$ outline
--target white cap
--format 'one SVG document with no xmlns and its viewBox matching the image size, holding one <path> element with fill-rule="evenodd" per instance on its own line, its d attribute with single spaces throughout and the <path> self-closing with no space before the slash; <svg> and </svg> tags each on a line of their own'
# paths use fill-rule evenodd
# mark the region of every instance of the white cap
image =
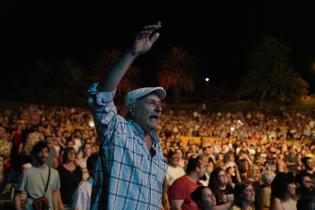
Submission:
<svg viewBox="0 0 315 210">
<path fill-rule="evenodd" d="M 135 103 L 136 100 L 143 97 L 148 95 L 153 92 L 154 92 L 158 95 L 161 100 L 165 99 L 166 95 L 166 91 L 161 87 L 145 87 L 143 88 L 135 89 L 135 90 L 128 92 L 125 96 L 125 107 L 129 112 L 129 107 L 130 105 Z"/>
</svg>

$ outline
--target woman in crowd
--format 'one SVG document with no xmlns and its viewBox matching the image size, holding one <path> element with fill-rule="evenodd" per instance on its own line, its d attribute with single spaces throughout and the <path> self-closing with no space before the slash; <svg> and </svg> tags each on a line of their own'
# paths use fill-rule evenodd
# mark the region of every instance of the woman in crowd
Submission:
<svg viewBox="0 0 315 210">
<path fill-rule="evenodd" d="M 186 160 L 184 159 L 184 155 L 182 150 L 178 148 L 179 149 L 175 149 L 177 150 L 175 151 L 179 158 L 178 165 L 183 168 L 186 166 Z"/>
<path fill-rule="evenodd" d="M 275 176 L 275 175 L 273 172 L 269 171 L 265 171 L 261 174 L 261 178 L 260 183 L 261 184 L 260 189 L 258 195 L 256 194 L 257 203 L 256 208 L 256 210 L 269 210 L 270 208 L 271 190 L 271 184 Z"/>
<path fill-rule="evenodd" d="M 211 174 L 209 184 L 209 186 L 212 191 L 215 195 L 217 202 L 219 205 L 234 201 L 233 200 L 233 195 L 234 191 L 233 187 L 229 184 L 227 179 L 225 170 L 222 168 L 215 168 Z"/>
<path fill-rule="evenodd" d="M 296 189 L 295 180 L 292 172 L 285 173 L 281 172 L 283 173 L 278 173 L 272 182 L 271 187 L 271 210 L 296 210 L 296 205 L 297 203 L 295 197 L 295 193 Z"/>
<path fill-rule="evenodd" d="M 78 185 L 82 179 L 82 171 L 80 167 L 75 164 L 76 156 L 76 152 L 74 148 L 71 147 L 66 149 L 65 148 L 62 159 L 63 160 L 62 165 L 58 168 L 60 179 L 61 189 L 60 187 L 61 198 L 64 205 L 65 209 L 70 209 L 72 202 L 72 197 Z"/>
<path fill-rule="evenodd" d="M 76 161 L 76 163 L 82 170 L 83 176 L 83 180 L 86 180 L 89 176 L 87 168 L 87 159 L 91 156 L 92 152 L 92 147 L 90 143 L 85 143 L 82 148 L 82 151 L 79 152 L 80 156 Z"/>
<path fill-rule="evenodd" d="M 228 209 L 231 210 L 254 210 L 255 192 L 252 182 L 245 181 L 237 184 L 236 185 L 234 191 L 234 200 L 232 206 Z"/>
<path fill-rule="evenodd" d="M 213 210 L 213 207 L 216 206 L 216 200 L 215 196 L 210 189 L 210 188 L 204 186 L 200 186 L 193 192 L 191 194 L 192 199 L 193 199 L 201 210 Z"/>
</svg>

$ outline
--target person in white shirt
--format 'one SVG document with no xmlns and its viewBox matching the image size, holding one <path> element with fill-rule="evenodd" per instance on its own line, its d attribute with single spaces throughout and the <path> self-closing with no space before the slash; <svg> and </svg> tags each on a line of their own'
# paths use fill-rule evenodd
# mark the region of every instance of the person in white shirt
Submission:
<svg viewBox="0 0 315 210">
<path fill-rule="evenodd" d="M 87 160 L 87 169 L 89 173 L 90 176 L 89 177 L 86 181 L 82 181 L 79 185 L 75 193 L 74 194 L 72 205 L 72 209 L 77 210 L 85 210 L 90 209 L 90 203 L 91 193 L 93 182 L 93 172 L 95 168 L 96 164 L 98 160 L 98 155 L 96 154 L 92 154 L 94 155 L 89 156 Z"/>
<path fill-rule="evenodd" d="M 185 175 L 185 172 L 183 168 L 179 166 L 179 158 L 178 153 L 175 153 L 177 152 L 170 150 L 167 155 L 168 157 L 168 164 L 169 166 L 166 173 L 166 181 L 169 188 L 173 183 L 175 180 L 184 175 Z"/>
</svg>

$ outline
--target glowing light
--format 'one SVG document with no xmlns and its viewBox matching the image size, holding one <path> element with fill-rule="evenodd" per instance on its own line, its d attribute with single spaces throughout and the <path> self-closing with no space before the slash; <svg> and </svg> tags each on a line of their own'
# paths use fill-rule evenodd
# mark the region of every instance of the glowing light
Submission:
<svg viewBox="0 0 315 210">
<path fill-rule="evenodd" d="M 236 121 L 242 126 L 245 124 L 240 120 Z"/>
<path fill-rule="evenodd" d="M 206 82 L 209 82 L 210 80 L 207 76 L 205 79 Z"/>
<path fill-rule="evenodd" d="M 89 120 L 88 125 L 92 128 L 96 127 L 95 126 L 94 122 L 91 118 L 91 120 Z"/>
</svg>

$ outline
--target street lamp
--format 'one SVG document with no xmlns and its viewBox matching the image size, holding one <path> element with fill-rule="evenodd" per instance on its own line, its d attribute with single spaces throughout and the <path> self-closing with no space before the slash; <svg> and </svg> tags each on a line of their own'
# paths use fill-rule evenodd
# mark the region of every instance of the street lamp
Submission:
<svg viewBox="0 0 315 210">
<path fill-rule="evenodd" d="M 205 83 L 205 91 L 206 97 L 207 99 L 209 92 L 208 94 L 209 82 L 210 81 L 209 77 L 205 77 L 204 79 Z"/>
</svg>

